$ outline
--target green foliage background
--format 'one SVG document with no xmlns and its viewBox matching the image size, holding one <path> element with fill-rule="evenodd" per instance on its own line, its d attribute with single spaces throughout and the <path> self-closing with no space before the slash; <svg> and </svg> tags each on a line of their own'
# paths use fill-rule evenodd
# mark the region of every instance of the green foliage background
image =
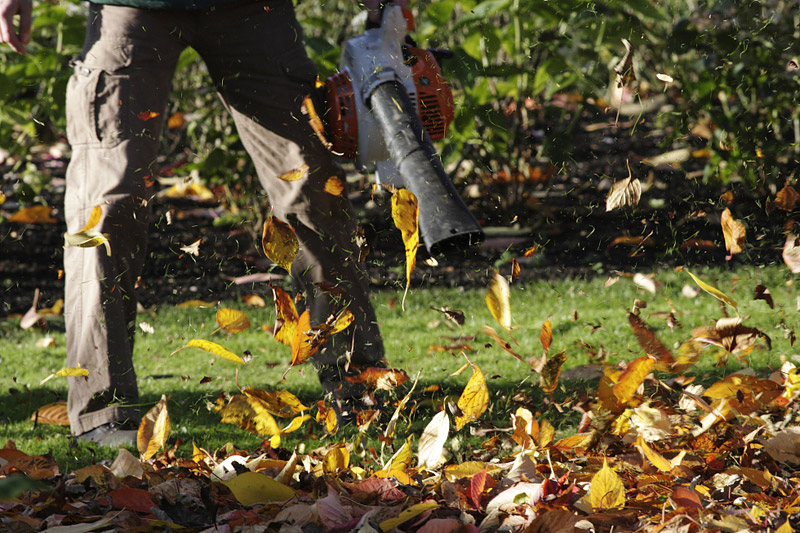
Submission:
<svg viewBox="0 0 800 533">
<path fill-rule="evenodd" d="M 669 91 L 673 107 L 657 119 L 674 141 L 686 140 L 693 125 L 702 120 L 712 125 L 712 138 L 702 141 L 711 152 L 703 178 L 710 187 L 741 181 L 751 193 L 761 197 L 795 176 L 800 132 L 798 72 L 792 65 L 800 35 L 798 0 L 684 2 L 643 0 L 442 0 L 411 2 L 418 23 L 414 36 L 422 46 L 450 48 L 455 54 L 443 67 L 455 89 L 458 107 L 452 134 L 439 147 L 448 168 L 478 169 L 491 175 L 500 171 L 530 173 L 531 162 L 546 161 L 557 165 L 571 158 L 570 138 L 582 112 L 603 99 L 613 79 L 612 69 L 624 51 L 619 40 L 626 38 L 635 46 L 638 82 L 654 91 Z M 58 3 L 36 2 L 33 39 L 25 57 L 0 46 L 0 147 L 16 156 L 14 170 L 22 176 L 36 172 L 29 164 L 32 146 L 64 138 L 64 95 L 72 57 L 79 53 L 82 42 L 85 2 L 65 0 Z M 188 160 L 186 171 L 196 170 L 208 182 L 227 185 L 231 198 L 258 202 L 257 179 L 230 120 L 222 109 L 203 65 L 193 50 L 187 50 L 181 59 L 168 112 L 183 111 L 188 119 L 186 128 L 164 133 L 164 161 Z M 361 11 L 357 3 L 300 2 L 296 9 L 305 29 L 307 46 L 323 77 L 336 70 L 341 42 L 362 30 L 351 21 Z M 560 93 L 577 95 L 577 113 L 548 104 Z M 541 140 L 532 135 L 532 125 L 538 118 L 554 125 Z M 656 78 L 657 72 L 671 75 L 676 81 L 667 86 Z M 27 179 L 36 189 L 42 181 Z M 458 179 L 477 179 L 468 173 Z"/>
</svg>

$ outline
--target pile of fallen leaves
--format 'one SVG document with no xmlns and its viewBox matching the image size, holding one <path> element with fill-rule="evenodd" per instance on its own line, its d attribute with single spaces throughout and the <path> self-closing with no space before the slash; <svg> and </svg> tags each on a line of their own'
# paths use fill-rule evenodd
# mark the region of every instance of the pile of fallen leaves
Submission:
<svg viewBox="0 0 800 533">
<path fill-rule="evenodd" d="M 767 377 L 744 369 L 705 387 L 683 373 L 704 357 L 745 359 L 756 350 L 772 348 L 767 334 L 744 324 L 733 298 L 689 272 L 697 287 L 720 301 L 723 316 L 712 326 L 698 327 L 673 354 L 640 315 L 647 302 L 636 300 L 627 318 L 644 354 L 632 361 L 603 365 L 595 393 L 579 393 L 558 404 L 554 398 L 567 353 L 550 354 L 553 327 L 547 319 L 540 334 L 542 356 L 524 357 L 516 350 L 509 300 L 520 263 L 513 259 L 509 279 L 496 272 L 489 283 L 485 303 L 505 334 L 486 326 L 483 330 L 498 346 L 529 367 L 550 410 L 577 409 L 583 417 L 575 433 L 556 440 L 556 430 L 541 413 L 527 409 L 533 403 L 522 388 L 515 397 L 519 406 L 502 427 L 478 427 L 491 404 L 491 394 L 481 369 L 456 345 L 441 349 L 462 352 L 472 375 L 459 398 L 447 398 L 429 412 L 424 396 L 401 370 L 368 368 L 348 379 L 365 384 L 364 409 L 353 422 L 359 430 L 351 442 L 337 439 L 342 412 L 323 400 L 308 407 L 288 391 L 240 387 L 240 395 L 222 395 L 210 407 L 222 420 L 266 437 L 259 450 L 240 450 L 231 444 L 212 452 L 192 443 L 190 458 L 180 438 L 169 444 L 170 426 L 167 396 L 145 415 L 138 430 L 138 458 L 123 448 L 111 465 L 97 464 L 64 473 L 50 456 L 27 456 L 9 440 L 0 451 L 0 523 L 9 531 L 182 530 L 196 531 L 361 532 L 417 531 L 431 533 L 486 531 L 560 532 L 583 531 L 790 531 L 800 523 L 800 428 L 798 410 L 800 375 L 789 360 Z M 330 337 L 348 328 L 355 318 L 346 306 L 322 324 L 311 324 L 307 311 L 299 314 L 291 297 L 279 288 L 273 289 L 277 320 L 271 335 L 292 350 L 291 367 L 305 363 Z M 266 256 L 289 270 L 299 247 L 292 227 L 273 216 L 264 225 L 262 243 Z M 406 276 L 413 271 L 418 240 L 416 204 L 410 196 L 394 191 L 393 216 L 403 235 L 407 255 Z M 331 444 L 313 450 L 281 448 L 282 436 L 311 424 L 312 415 Z M 69 246 L 103 246 L 112 254 L 113 243 L 93 229 L 102 214 L 98 206 L 81 232 L 66 237 Z M 252 326 L 245 313 L 223 307 L 217 311 L 218 327 L 234 335 Z M 207 339 L 191 339 L 181 349 L 200 349 L 238 365 L 248 360 Z M 729 216 L 722 216 L 722 228 L 730 255 L 740 253 L 745 228 Z M 788 266 L 796 272 L 797 238 L 789 233 L 783 255 Z M 63 419 L 64 405 L 41 408 L 35 420 Z M 462 312 L 444 307 L 436 310 L 461 327 L 465 321 Z M 66 368 L 47 378 L 88 375 L 88 369 Z M 653 279 L 639 274 L 632 279 L 639 287 L 655 292 Z M 757 286 L 754 297 L 773 305 L 767 287 Z M 620 204 L 635 204 L 639 193 L 625 193 Z M 419 435 L 410 431 L 414 421 L 426 426 Z M 31 323 L 43 317 L 33 305 Z M 667 318 L 670 326 L 679 324 L 673 313 Z M 369 445 L 377 435 L 380 451 Z"/>
<path fill-rule="evenodd" d="M 800 522 L 800 428 L 798 410 L 800 375 L 789 360 L 771 375 L 760 377 L 748 369 L 729 375 L 706 388 L 683 373 L 703 357 L 744 359 L 755 350 L 771 347 L 769 337 L 737 316 L 724 316 L 712 327 L 698 327 L 673 354 L 638 313 L 647 303 L 637 300 L 627 319 L 645 354 L 628 362 L 604 366 L 595 392 L 556 403 L 554 396 L 566 354 L 549 354 L 553 329 L 548 319 L 541 328 L 542 356 L 526 358 L 491 327 L 484 329 L 503 349 L 529 366 L 551 408 L 578 410 L 584 415 L 575 433 L 556 440 L 554 426 L 540 414 L 519 406 L 503 428 L 478 427 L 492 400 L 482 369 L 468 361 L 460 371 L 473 370 L 460 398 L 447 399 L 432 412 L 422 407 L 425 394 L 398 369 L 368 369 L 355 379 L 367 385 L 366 399 L 376 402 L 376 410 L 361 412 L 355 421 L 359 430 L 351 442 L 337 440 L 340 420 L 324 400 L 311 409 L 288 391 L 241 388 L 239 395 L 222 395 L 211 407 L 227 422 L 268 437 L 258 450 L 241 450 L 230 444 L 213 452 L 191 444 L 191 455 L 179 438 L 169 445 L 170 423 L 166 396 L 145 415 L 138 431 L 138 457 L 122 448 L 112 464 L 96 464 L 64 473 L 50 456 L 27 456 L 10 441 L 0 451 L 0 520 L 7 531 L 182 530 L 195 531 L 363 532 L 418 531 L 431 533 L 479 531 L 567 532 L 578 531 L 792 531 Z M 293 364 L 301 364 L 329 335 L 350 323 L 345 312 L 314 328 L 303 322 L 286 294 L 275 289 L 278 321 L 273 335 L 292 348 Z M 281 448 L 281 436 L 305 426 L 312 412 L 331 444 L 311 450 Z M 489 310 L 510 337 L 511 325 L 508 279 L 496 274 L 485 296 Z M 250 326 L 245 315 L 220 308 L 217 318 L 220 327 L 234 333 Z M 690 273 L 698 287 L 724 304 L 723 314 L 738 308 L 736 300 Z M 238 364 L 246 362 L 213 342 L 197 339 L 183 347 L 203 349 Z M 430 416 L 421 434 L 409 434 L 413 422 Z M 86 376 L 85 368 L 60 370 L 56 375 Z M 758 286 L 755 297 L 770 302 L 768 289 Z M 458 324 L 457 310 L 438 309 Z M 381 450 L 368 445 L 368 437 L 377 435 Z M 381 393 L 390 412 L 377 409 Z"/>
</svg>

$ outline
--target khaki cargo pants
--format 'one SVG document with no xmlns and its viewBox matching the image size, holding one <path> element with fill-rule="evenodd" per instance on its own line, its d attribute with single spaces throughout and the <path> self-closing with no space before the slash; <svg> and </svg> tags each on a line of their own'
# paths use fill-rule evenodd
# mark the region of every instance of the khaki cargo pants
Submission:
<svg viewBox="0 0 800 533">
<path fill-rule="evenodd" d="M 103 217 L 97 229 L 110 235 L 111 257 L 107 257 L 104 247 L 65 249 L 67 354 L 69 367 L 80 365 L 89 370 L 89 378 L 70 378 L 68 409 L 72 433 L 77 435 L 109 422 L 139 419 L 138 390 L 132 359 L 136 321 L 135 283 L 147 258 L 147 236 L 151 213 L 152 188 L 146 186 L 146 178 L 151 176 L 176 61 L 188 45 L 201 55 L 252 159 L 276 215 L 294 226 L 301 250 L 292 267 L 292 275 L 305 289 L 312 325 L 321 322 L 348 302 L 357 322 L 316 356 L 315 364 L 337 365 L 355 338 L 353 362 L 364 365 L 383 359 L 383 347 L 353 239 L 356 224 L 346 194 L 337 197 L 323 191 L 328 177 L 344 175 L 301 114 L 301 99 L 312 89 L 317 73 L 303 46 L 301 29 L 295 17 L 291 0 L 249 1 L 229 3 L 208 11 L 152 11 L 116 6 L 91 6 L 84 49 L 74 63 L 75 71 L 69 82 L 67 100 L 68 136 L 73 152 L 68 170 L 65 209 L 68 232 L 78 232 L 87 222 L 93 206 L 102 205 Z M 296 182 L 284 182 L 276 177 L 305 163 L 311 168 L 308 177 Z M 313 283 L 328 282 L 347 292 L 338 302 L 325 293 L 316 293 Z M 137 117 L 148 110 L 162 114 L 145 122 Z"/>
</svg>

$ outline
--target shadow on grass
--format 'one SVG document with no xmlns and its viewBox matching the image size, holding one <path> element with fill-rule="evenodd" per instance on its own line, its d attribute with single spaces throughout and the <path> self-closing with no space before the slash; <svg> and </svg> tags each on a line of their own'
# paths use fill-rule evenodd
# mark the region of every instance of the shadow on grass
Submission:
<svg viewBox="0 0 800 533">
<path fill-rule="evenodd" d="M 488 409 L 480 418 L 457 433 L 453 425 L 452 410 L 450 437 L 457 461 L 480 460 L 483 444 L 494 435 L 510 435 L 511 416 L 520 406 L 529 409 L 538 420 L 546 419 L 555 427 L 557 439 L 572 435 L 577 431 L 582 415 L 574 406 L 588 399 L 596 401 L 597 383 L 596 375 L 584 378 L 562 380 L 551 399 L 538 387 L 538 375 L 531 374 L 528 378 L 518 381 L 495 375 L 485 375 L 490 395 Z M 1 442 L 13 439 L 20 450 L 31 455 L 50 454 L 66 472 L 100 461 L 111 461 L 117 456 L 117 450 L 79 441 L 71 436 L 68 427 L 37 423 L 31 420 L 31 414 L 40 407 L 66 398 L 66 389 L 32 388 L 6 390 L 0 393 Z M 220 416 L 210 408 L 220 393 L 208 391 L 166 390 L 171 424 L 169 446 L 173 446 L 180 439 L 177 455 L 191 457 L 192 444 L 211 452 L 230 444 L 236 449 L 251 452 L 269 447 L 269 439 L 220 421 Z M 449 380 L 420 380 L 394 428 L 393 444 L 385 450 L 385 459 L 410 436 L 415 450 L 420 435 L 434 414 L 449 404 L 455 405 L 462 393 L 463 385 Z M 347 424 L 331 436 L 315 419 L 317 402 L 322 399 L 320 387 L 308 386 L 291 391 L 309 408 L 312 419 L 296 432 L 284 436 L 281 445 L 283 455 L 300 446 L 307 452 L 315 448 L 338 442 L 355 442 L 360 432 L 354 423 Z M 365 432 L 363 441 L 366 461 L 376 458 L 372 450 L 380 450 L 385 439 L 380 438 L 398 403 L 411 387 L 408 382 L 397 391 L 389 394 L 384 402 L 385 414 Z M 714 367 L 694 375 L 696 382 L 708 386 L 738 369 L 728 367 Z M 160 399 L 160 393 L 143 393 L 141 403 L 143 414 Z M 770 368 L 754 368 L 758 377 L 767 377 Z M 668 379 L 669 375 L 658 374 L 659 379 Z"/>
</svg>

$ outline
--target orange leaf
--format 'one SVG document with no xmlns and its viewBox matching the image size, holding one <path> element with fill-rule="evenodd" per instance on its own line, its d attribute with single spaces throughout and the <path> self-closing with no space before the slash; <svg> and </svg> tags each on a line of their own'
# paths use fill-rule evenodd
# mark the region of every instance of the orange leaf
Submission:
<svg viewBox="0 0 800 533">
<path fill-rule="evenodd" d="M 7 221 L 26 224 L 54 224 L 58 223 L 58 220 L 52 217 L 51 214 L 53 208 L 48 206 L 38 205 L 40 206 L 33 206 L 22 209 L 9 217 Z"/>
<path fill-rule="evenodd" d="M 470 499 L 477 510 L 481 510 L 481 502 L 480 502 L 488 476 L 488 469 L 484 468 L 483 470 L 471 477 L 467 494 Z"/>
<path fill-rule="evenodd" d="M 292 366 L 302 364 L 310 358 L 318 349 L 319 345 L 312 345 L 309 333 L 311 329 L 309 310 L 305 310 L 298 319 L 292 341 Z"/>
<path fill-rule="evenodd" d="M 276 322 L 274 330 L 274 337 L 278 342 L 291 347 L 298 318 L 298 314 L 294 303 L 291 297 L 282 289 L 278 287 L 272 287 L 276 312 Z"/>
<path fill-rule="evenodd" d="M 46 405 L 36 410 L 31 416 L 31 420 L 42 424 L 46 424 L 66 426 L 70 425 L 69 419 L 67 415 L 67 409 L 66 402 L 62 401 Z"/>
<path fill-rule="evenodd" d="M 348 382 L 355 383 L 364 383 L 368 389 L 388 390 L 392 390 L 404 383 L 409 379 L 405 371 L 401 370 L 373 367 L 368 367 L 355 377 L 347 376 L 345 378 Z"/>
<path fill-rule="evenodd" d="M 511 261 L 511 282 L 515 281 L 519 275 L 521 271 L 521 269 L 519 263 L 516 258 L 512 258 Z"/>
<path fill-rule="evenodd" d="M 137 435 L 137 446 L 143 461 L 152 457 L 166 444 L 170 431 L 170 421 L 167 406 L 167 399 L 166 395 L 162 395 L 161 400 L 148 411 L 146 415 L 142 418 Z"/>
<path fill-rule="evenodd" d="M 548 318 L 542 325 L 540 337 L 540 341 L 544 349 L 545 354 L 548 354 L 553 339 L 552 334 L 552 327 L 551 323 Z"/>
<path fill-rule="evenodd" d="M 283 268 L 288 272 L 291 272 L 291 265 L 299 249 L 299 243 L 292 227 L 285 222 L 273 216 L 266 220 L 263 227 L 262 238 L 262 245 L 266 256 L 271 260 Z"/>
<path fill-rule="evenodd" d="M 392 206 L 391 210 L 393 219 L 395 225 L 401 232 L 402 239 L 405 247 L 406 263 L 406 275 L 407 281 L 401 306 L 404 311 L 404 304 L 410 285 L 410 276 L 414 269 L 416 262 L 416 256 L 419 245 L 418 219 L 419 213 L 418 202 L 416 197 L 409 189 L 397 189 L 392 196 Z"/>
<path fill-rule="evenodd" d="M 143 121 L 147 121 L 154 118 L 158 117 L 162 113 L 151 111 L 145 111 L 143 112 L 138 114 L 137 117 L 138 118 Z"/>
<path fill-rule="evenodd" d="M 655 357 L 657 361 L 656 368 L 661 371 L 671 371 L 674 361 L 671 353 L 656 336 L 655 332 L 638 316 L 629 312 L 628 317 L 629 323 L 640 345 L 648 355 Z"/>
<path fill-rule="evenodd" d="M 615 396 L 621 404 L 627 404 L 634 396 L 638 388 L 644 381 L 655 365 L 655 360 L 651 357 L 645 356 L 632 361 L 621 375 L 613 387 L 613 392 Z"/>
<path fill-rule="evenodd" d="M 251 324 L 249 319 L 243 312 L 228 308 L 220 308 L 216 314 L 217 323 L 219 327 L 230 333 L 239 333 L 248 329 Z"/>
<path fill-rule="evenodd" d="M 732 217 L 730 210 L 726 208 L 721 215 L 721 224 L 725 241 L 726 248 L 731 255 L 737 254 L 742 252 L 745 238 L 745 228 L 743 224 Z"/>
<path fill-rule="evenodd" d="M 185 114 L 179 111 L 169 117 L 167 123 L 169 129 L 179 129 L 183 127 L 186 123 Z"/>
<path fill-rule="evenodd" d="M 331 176 L 326 182 L 324 189 L 326 193 L 330 194 L 334 196 L 340 196 L 344 191 L 344 186 L 339 178 L 335 176 Z"/>
</svg>

